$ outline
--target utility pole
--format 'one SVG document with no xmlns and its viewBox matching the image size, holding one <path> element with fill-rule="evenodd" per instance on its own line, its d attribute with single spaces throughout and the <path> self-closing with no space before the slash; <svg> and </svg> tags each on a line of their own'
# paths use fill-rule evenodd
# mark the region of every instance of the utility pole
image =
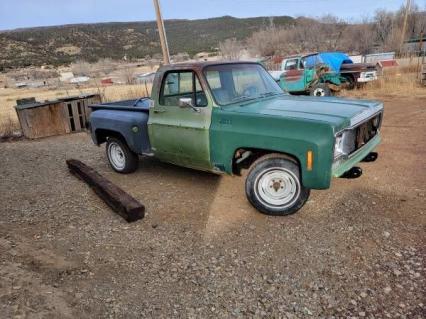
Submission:
<svg viewBox="0 0 426 319">
<path fill-rule="evenodd" d="M 170 58 L 168 44 L 165 30 L 164 23 L 161 12 L 160 3 L 159 5 L 159 0 L 153 0 L 156 12 L 157 23 L 160 37 L 160 41 L 162 49 L 163 58 L 164 64 L 170 64 Z"/>
<path fill-rule="evenodd" d="M 411 7 L 411 0 L 406 0 L 405 16 L 404 17 L 403 27 L 401 37 L 400 49 L 400 53 L 402 52 L 402 48 L 404 43 L 406 31 L 408 19 L 408 17 Z"/>
</svg>

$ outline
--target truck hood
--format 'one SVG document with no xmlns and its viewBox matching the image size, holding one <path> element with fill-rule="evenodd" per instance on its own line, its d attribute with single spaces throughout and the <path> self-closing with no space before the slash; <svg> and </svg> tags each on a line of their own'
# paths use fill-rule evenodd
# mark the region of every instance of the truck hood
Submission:
<svg viewBox="0 0 426 319">
<path fill-rule="evenodd" d="M 235 112 L 253 114 L 267 116 L 274 116 L 298 119 L 308 121 L 324 122 L 332 125 L 336 132 L 346 127 L 355 125 L 358 122 L 382 110 L 384 105 L 381 102 L 369 100 L 363 100 L 347 99 L 331 97 L 307 97 L 286 95 L 274 96 L 276 97 L 265 98 L 254 101 L 249 101 L 225 107 L 228 111 Z"/>
<path fill-rule="evenodd" d="M 345 73 L 345 71 L 348 72 L 360 72 L 371 71 L 375 71 L 377 70 L 375 65 L 374 64 L 362 63 L 355 63 L 351 64 L 342 64 L 341 67 L 341 72 Z"/>
</svg>

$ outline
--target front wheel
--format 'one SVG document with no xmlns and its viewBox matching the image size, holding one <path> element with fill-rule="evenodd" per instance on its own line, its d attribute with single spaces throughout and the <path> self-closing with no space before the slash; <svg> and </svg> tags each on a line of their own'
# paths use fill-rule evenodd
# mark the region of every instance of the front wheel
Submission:
<svg viewBox="0 0 426 319">
<path fill-rule="evenodd" d="M 315 85 L 310 89 L 310 95 L 313 96 L 323 97 L 324 96 L 331 96 L 332 94 L 330 89 L 327 84 L 323 83 L 319 83 Z"/>
<path fill-rule="evenodd" d="M 256 209 L 265 214 L 270 215 L 278 215 L 283 216 L 295 213 L 302 208 L 308 199 L 311 191 L 302 185 L 299 170 L 299 166 L 293 161 L 279 154 L 271 154 L 258 159 L 252 166 L 248 174 L 246 181 L 246 195 L 249 201 Z"/>
<path fill-rule="evenodd" d="M 137 154 L 131 151 L 127 144 L 120 139 L 112 137 L 107 139 L 106 150 L 107 157 L 109 162 L 111 166 L 115 171 L 119 173 L 126 174 L 136 171 L 138 164 L 139 159 Z"/>
</svg>

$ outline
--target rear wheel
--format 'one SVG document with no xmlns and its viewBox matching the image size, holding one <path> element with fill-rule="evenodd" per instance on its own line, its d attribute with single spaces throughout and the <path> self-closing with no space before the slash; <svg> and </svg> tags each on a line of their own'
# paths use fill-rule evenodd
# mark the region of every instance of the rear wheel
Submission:
<svg viewBox="0 0 426 319">
<path fill-rule="evenodd" d="M 356 85 L 356 82 L 354 76 L 351 74 L 347 74 L 342 76 L 345 78 L 347 84 L 347 88 L 350 90 L 354 89 Z"/>
<path fill-rule="evenodd" d="M 138 161 L 139 159 L 137 154 L 131 151 L 125 142 L 117 138 L 111 137 L 107 139 L 106 150 L 107 157 L 111 167 L 118 173 L 126 174 L 134 172 L 138 167 Z"/>
<path fill-rule="evenodd" d="M 332 96 L 331 91 L 326 83 L 319 83 L 315 85 L 310 89 L 310 95 L 312 96 L 316 96 L 320 97 L 325 96 Z"/>
<path fill-rule="evenodd" d="M 262 213 L 270 215 L 287 215 L 295 213 L 305 204 L 309 197 L 311 191 L 302 185 L 299 170 L 297 163 L 280 154 L 273 154 L 262 157 L 252 165 L 246 180 L 246 196 L 251 204 Z"/>
</svg>

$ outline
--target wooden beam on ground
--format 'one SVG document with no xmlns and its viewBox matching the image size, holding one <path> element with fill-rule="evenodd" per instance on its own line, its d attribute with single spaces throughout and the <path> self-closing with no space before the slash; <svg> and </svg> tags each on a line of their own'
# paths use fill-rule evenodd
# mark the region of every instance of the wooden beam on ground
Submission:
<svg viewBox="0 0 426 319">
<path fill-rule="evenodd" d="M 66 162 L 71 173 L 87 183 L 113 210 L 124 218 L 128 222 L 133 222 L 143 218 L 145 211 L 145 207 L 139 202 L 123 190 L 101 175 L 91 168 L 80 161 L 73 159 L 68 159 Z"/>
</svg>

